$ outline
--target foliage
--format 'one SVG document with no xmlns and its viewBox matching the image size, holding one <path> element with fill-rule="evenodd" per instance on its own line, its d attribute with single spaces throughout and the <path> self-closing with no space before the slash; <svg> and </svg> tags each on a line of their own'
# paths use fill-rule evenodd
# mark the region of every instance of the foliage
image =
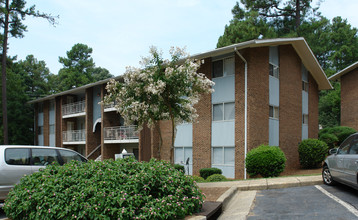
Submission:
<svg viewBox="0 0 358 220">
<path fill-rule="evenodd" d="M 337 147 L 337 144 L 339 140 L 337 136 L 333 134 L 327 133 L 325 133 L 321 135 L 319 139 L 320 140 L 326 143 L 329 149 L 331 149 Z"/>
<path fill-rule="evenodd" d="M 160 150 L 162 142 L 162 137 L 159 125 L 159 121 L 164 120 L 170 120 L 172 125 L 171 136 L 172 134 L 170 161 L 173 162 L 175 133 L 176 124 L 183 122 L 192 122 L 197 116 L 194 106 L 199 100 L 200 95 L 204 93 L 211 93 L 214 83 L 203 74 L 197 72 L 200 66 L 200 61 L 193 61 L 185 51 L 179 48 L 171 48 L 170 52 L 171 60 L 164 60 L 161 53 L 155 47 L 151 47 L 149 57 L 143 58 L 141 63 L 143 68 L 127 67 L 126 72 L 123 76 L 125 82 L 121 83 L 113 79 L 107 85 L 107 94 L 104 99 L 105 104 L 115 101 L 115 107 L 124 119 L 127 125 L 137 123 L 140 129 L 145 122 L 150 128 L 157 128 L 160 138 L 158 157 L 160 157 Z"/>
<path fill-rule="evenodd" d="M 152 160 L 148 162 L 139 162 L 132 158 L 127 158 L 120 160 L 108 160 L 101 162 L 90 161 L 86 163 L 81 163 L 74 161 L 63 166 L 53 165 L 47 166 L 44 170 L 22 178 L 19 184 L 10 192 L 3 208 L 7 216 L 12 219 L 38 219 L 39 215 L 43 219 L 131 219 L 175 219 L 184 217 L 200 210 L 203 200 L 203 195 L 192 178 L 177 170 L 168 162 Z"/>
<path fill-rule="evenodd" d="M 300 163 L 303 168 L 307 168 L 307 169 L 320 167 L 322 164 L 327 155 L 328 149 L 328 147 L 326 143 L 322 141 L 315 139 L 306 139 L 301 142 L 298 147 L 299 159 Z"/>
<path fill-rule="evenodd" d="M 339 140 L 335 143 L 337 144 L 333 147 L 337 147 L 349 136 L 357 132 L 356 130 L 350 127 L 342 126 L 334 126 L 336 127 L 331 127 L 325 128 L 320 130 L 318 136 L 319 134 L 319 139 L 321 139 L 323 138 L 325 134 L 330 134 L 335 136 Z"/>
<path fill-rule="evenodd" d="M 324 128 L 330 127 L 337 126 L 340 124 L 340 118 L 341 112 L 340 114 L 341 109 L 340 106 L 341 102 L 340 93 L 340 84 L 336 83 L 333 84 L 335 90 L 321 91 L 319 101 L 319 124 Z"/>
<path fill-rule="evenodd" d="M 250 176 L 255 176 L 259 174 L 264 177 L 274 177 L 279 176 L 279 174 L 283 172 L 285 167 L 286 158 L 283 152 L 280 148 L 276 146 L 260 145 L 259 147 L 255 148 L 248 152 L 245 162 L 247 171 Z"/>
<path fill-rule="evenodd" d="M 59 57 L 59 63 L 63 64 L 63 68 L 59 70 L 58 79 L 58 84 L 57 92 L 63 91 L 78 87 L 94 82 L 112 77 L 112 75 L 105 68 L 95 67 L 95 64 L 91 55 L 93 51 L 90 47 L 84 44 L 78 43 L 71 48 L 71 50 L 66 52 L 67 57 Z"/>
<path fill-rule="evenodd" d="M 220 174 L 212 174 L 214 175 L 210 175 L 206 180 L 208 182 L 216 182 L 227 181 L 227 179 L 224 175 Z"/>
<path fill-rule="evenodd" d="M 184 173 L 185 173 L 185 167 L 182 165 L 179 164 L 175 164 L 173 165 L 175 169 Z"/>
<path fill-rule="evenodd" d="M 204 178 L 200 176 L 192 176 L 192 177 L 194 181 L 199 183 L 202 182 L 206 182 Z"/>
<path fill-rule="evenodd" d="M 222 170 L 218 168 L 203 168 L 199 170 L 200 176 L 204 178 L 205 179 L 206 179 L 210 176 L 214 174 L 222 174 Z"/>
</svg>

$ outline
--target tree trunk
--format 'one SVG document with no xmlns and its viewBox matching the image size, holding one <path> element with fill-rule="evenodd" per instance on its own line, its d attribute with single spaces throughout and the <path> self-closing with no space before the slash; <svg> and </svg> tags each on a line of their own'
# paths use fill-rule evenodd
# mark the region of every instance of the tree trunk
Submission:
<svg viewBox="0 0 358 220">
<path fill-rule="evenodd" d="M 297 32 L 301 22 L 301 13 L 300 15 L 301 11 L 301 7 L 300 2 L 302 0 L 296 0 L 296 25 L 295 23 L 296 32 Z"/>
<path fill-rule="evenodd" d="M 2 101 L 3 121 L 3 131 L 4 145 L 8 145 L 8 133 L 7 112 L 7 105 L 6 84 L 6 70 L 7 50 L 8 33 L 9 21 L 9 0 L 6 0 L 5 13 L 5 18 L 4 31 L 3 38 L 4 36 L 3 44 L 2 65 Z"/>
</svg>

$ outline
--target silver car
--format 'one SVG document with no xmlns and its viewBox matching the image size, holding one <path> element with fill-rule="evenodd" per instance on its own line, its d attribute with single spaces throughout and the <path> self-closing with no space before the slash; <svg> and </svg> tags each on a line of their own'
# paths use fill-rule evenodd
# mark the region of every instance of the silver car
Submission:
<svg viewBox="0 0 358 220">
<path fill-rule="evenodd" d="M 7 195 L 11 188 L 20 181 L 21 177 L 31 174 L 37 171 L 41 168 L 45 168 L 49 164 L 55 161 L 62 165 L 72 160 L 75 160 L 85 162 L 88 160 L 76 152 L 68 149 L 55 147 L 35 146 L 12 146 L 2 145 L 0 148 L 0 203 L 5 200 Z"/>
<path fill-rule="evenodd" d="M 358 175 L 357 177 L 358 169 L 358 132 L 350 136 L 341 144 L 339 148 L 331 149 L 329 152 L 330 156 L 327 157 L 324 163 L 322 172 L 323 182 L 328 185 L 333 185 L 338 182 L 351 186 L 358 189 Z"/>
</svg>

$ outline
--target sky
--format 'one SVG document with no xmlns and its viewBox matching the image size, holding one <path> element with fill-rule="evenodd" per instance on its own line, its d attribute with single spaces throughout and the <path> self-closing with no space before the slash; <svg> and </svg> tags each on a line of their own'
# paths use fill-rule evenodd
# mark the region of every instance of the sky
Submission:
<svg viewBox="0 0 358 220">
<path fill-rule="evenodd" d="M 134 66 L 139 67 L 140 58 L 148 56 L 150 46 L 155 46 L 163 51 L 164 58 L 168 58 L 168 52 L 171 46 L 186 47 L 186 51 L 193 54 L 209 51 L 216 48 L 217 40 L 224 32 L 225 27 L 232 18 L 231 9 L 235 6 L 236 0 L 101 0 L 27 0 L 27 6 L 36 4 L 36 10 L 54 15 L 59 15 L 58 23 L 55 28 L 44 19 L 27 17 L 24 23 L 28 30 L 22 39 L 10 38 L 8 56 L 17 56 L 18 60 L 25 59 L 27 55 L 32 54 L 39 60 L 44 60 L 51 73 L 57 74 L 62 65 L 58 61 L 60 57 L 66 57 L 66 53 L 77 43 L 84 43 L 93 49 L 92 58 L 97 66 L 108 69 L 110 73 L 116 76 L 123 74 L 126 66 Z M 354 27 L 358 27 L 358 14 L 356 10 L 358 6 L 358 0 L 325 0 L 321 3 L 320 10 L 322 15 L 330 19 L 339 15 Z"/>
</svg>

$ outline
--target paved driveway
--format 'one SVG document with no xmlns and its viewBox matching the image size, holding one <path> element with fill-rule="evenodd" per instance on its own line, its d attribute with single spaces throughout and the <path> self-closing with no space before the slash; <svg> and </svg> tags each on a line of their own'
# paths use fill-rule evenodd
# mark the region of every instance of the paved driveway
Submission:
<svg viewBox="0 0 358 220">
<path fill-rule="evenodd" d="M 247 220 L 266 219 L 358 219 L 358 191 L 342 185 L 331 187 L 323 185 L 317 185 L 315 186 L 297 187 L 281 189 L 274 189 L 257 191 L 256 197 L 248 216 Z"/>
</svg>

